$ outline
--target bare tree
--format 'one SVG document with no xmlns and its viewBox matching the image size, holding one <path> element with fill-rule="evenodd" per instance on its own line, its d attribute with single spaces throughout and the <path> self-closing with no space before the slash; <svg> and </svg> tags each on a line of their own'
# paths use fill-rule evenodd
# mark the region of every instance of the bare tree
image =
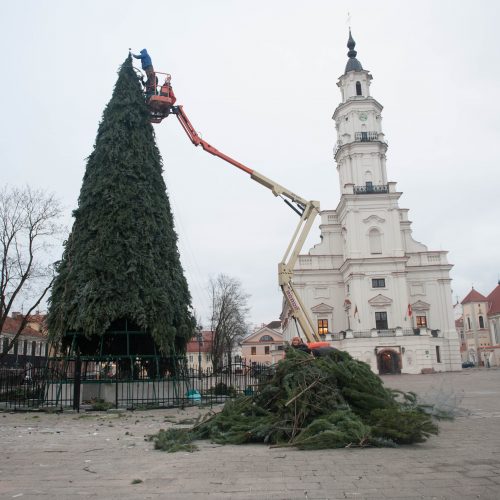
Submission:
<svg viewBox="0 0 500 500">
<path fill-rule="evenodd" d="M 17 340 L 28 321 L 31 314 L 35 311 L 46 295 L 52 284 L 53 278 L 53 264 L 48 262 L 48 249 L 63 232 L 63 227 L 57 223 L 62 214 L 62 206 L 58 199 L 42 190 L 27 187 L 21 188 L 3 186 L 0 190 L 0 249 L 1 253 L 0 304 L 0 333 L 10 312 L 16 304 L 22 301 L 29 304 L 26 312 L 6 350 L 0 353 L 0 359 L 8 352 Z"/>
<path fill-rule="evenodd" d="M 223 274 L 219 274 L 216 279 L 210 279 L 209 286 L 209 292 L 212 303 L 211 328 L 213 332 L 212 355 L 212 364 L 215 371 L 223 366 L 225 356 L 227 356 L 227 362 L 231 364 L 231 353 L 233 348 L 238 341 L 245 336 L 248 330 L 246 319 L 249 309 L 247 303 L 249 295 L 244 292 L 240 281 Z"/>
</svg>

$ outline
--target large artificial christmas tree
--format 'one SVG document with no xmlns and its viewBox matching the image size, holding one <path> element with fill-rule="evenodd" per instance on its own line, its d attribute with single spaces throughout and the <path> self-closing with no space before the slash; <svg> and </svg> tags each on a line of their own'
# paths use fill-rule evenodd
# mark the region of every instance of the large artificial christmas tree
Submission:
<svg viewBox="0 0 500 500">
<path fill-rule="evenodd" d="M 155 351 L 164 355 L 184 352 L 195 325 L 191 309 L 191 299 L 180 261 L 172 214 L 162 174 L 162 163 L 139 80 L 129 56 L 121 67 L 112 97 L 105 110 L 99 127 L 93 152 L 88 159 L 72 231 L 66 243 L 63 256 L 57 267 L 57 273 L 50 300 L 48 321 L 52 339 L 56 341 L 63 339 L 68 332 L 78 332 L 83 340 L 79 348 L 81 353 L 94 354 L 96 342 L 88 341 L 113 331 L 140 330 L 148 334 Z M 142 350 L 139 344 L 135 350 Z"/>
</svg>

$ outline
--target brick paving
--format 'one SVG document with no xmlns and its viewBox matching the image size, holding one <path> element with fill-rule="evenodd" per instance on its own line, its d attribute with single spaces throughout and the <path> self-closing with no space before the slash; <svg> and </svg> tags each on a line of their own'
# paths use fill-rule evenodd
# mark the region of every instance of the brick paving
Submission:
<svg viewBox="0 0 500 500">
<path fill-rule="evenodd" d="M 199 409 L 114 413 L 49 414 L 43 413 L 0 413 L 0 499 L 52 499 L 98 498 L 103 499 L 235 499 L 239 500 L 390 499 L 500 499 L 500 370 L 473 369 L 455 373 L 383 377 L 389 387 L 411 390 L 430 398 L 448 399 L 459 404 L 461 410 L 455 420 L 440 422 L 440 434 L 423 444 L 392 449 L 348 449 L 321 451 L 302 451 L 267 447 L 263 445 L 221 446 L 201 441 L 199 452 L 170 454 L 153 450 L 151 442 L 145 441 L 144 436 L 171 425 L 176 421 L 199 415 Z"/>
</svg>

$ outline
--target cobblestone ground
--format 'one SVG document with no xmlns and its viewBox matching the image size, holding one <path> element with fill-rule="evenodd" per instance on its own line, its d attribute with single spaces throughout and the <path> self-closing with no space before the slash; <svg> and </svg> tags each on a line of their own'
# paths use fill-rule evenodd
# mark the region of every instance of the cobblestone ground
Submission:
<svg viewBox="0 0 500 500">
<path fill-rule="evenodd" d="M 412 390 L 430 399 L 458 404 L 461 410 L 455 420 L 440 422 L 440 435 L 420 445 L 390 449 L 347 449 L 323 451 L 300 451 L 289 449 L 271 449 L 263 445 L 219 446 L 201 441 L 199 452 L 170 454 L 153 450 L 151 442 L 145 441 L 144 436 L 199 414 L 199 409 L 132 412 L 121 414 L 97 413 L 65 414 L 23 413 L 0 413 L 0 498 L 47 499 L 97 498 L 104 499 L 197 499 L 206 497 L 216 499 L 386 499 L 500 499 L 500 370 L 472 370 L 455 373 L 414 376 L 409 375 L 385 377 L 384 381 L 390 387 Z"/>
</svg>

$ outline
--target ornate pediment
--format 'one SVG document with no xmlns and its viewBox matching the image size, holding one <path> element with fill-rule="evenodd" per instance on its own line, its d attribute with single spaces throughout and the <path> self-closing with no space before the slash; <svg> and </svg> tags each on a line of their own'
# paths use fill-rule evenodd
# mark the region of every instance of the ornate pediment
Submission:
<svg viewBox="0 0 500 500">
<path fill-rule="evenodd" d="M 272 337 L 274 341 L 279 341 L 283 340 L 283 335 L 276 331 L 265 326 L 252 333 L 244 339 L 242 340 L 242 344 L 250 343 L 254 342 L 258 342 L 262 336 L 268 336 Z"/>
<path fill-rule="evenodd" d="M 381 294 L 378 294 L 378 295 L 372 298 L 368 301 L 371 306 L 374 307 L 386 307 L 391 305 L 393 301 L 388 297 L 385 296 Z"/>
<path fill-rule="evenodd" d="M 371 223 L 375 223 L 375 222 L 380 224 L 385 222 L 385 219 L 382 218 L 374 214 L 373 214 L 368 217 L 362 220 L 366 224 Z"/>
<path fill-rule="evenodd" d="M 420 300 L 418 300 L 418 301 L 412 304 L 412 310 L 417 311 L 428 311 L 430 308 L 430 304 Z"/>
<path fill-rule="evenodd" d="M 327 314 L 332 313 L 334 308 L 324 303 L 321 303 L 311 308 L 311 311 L 316 314 Z"/>
</svg>

